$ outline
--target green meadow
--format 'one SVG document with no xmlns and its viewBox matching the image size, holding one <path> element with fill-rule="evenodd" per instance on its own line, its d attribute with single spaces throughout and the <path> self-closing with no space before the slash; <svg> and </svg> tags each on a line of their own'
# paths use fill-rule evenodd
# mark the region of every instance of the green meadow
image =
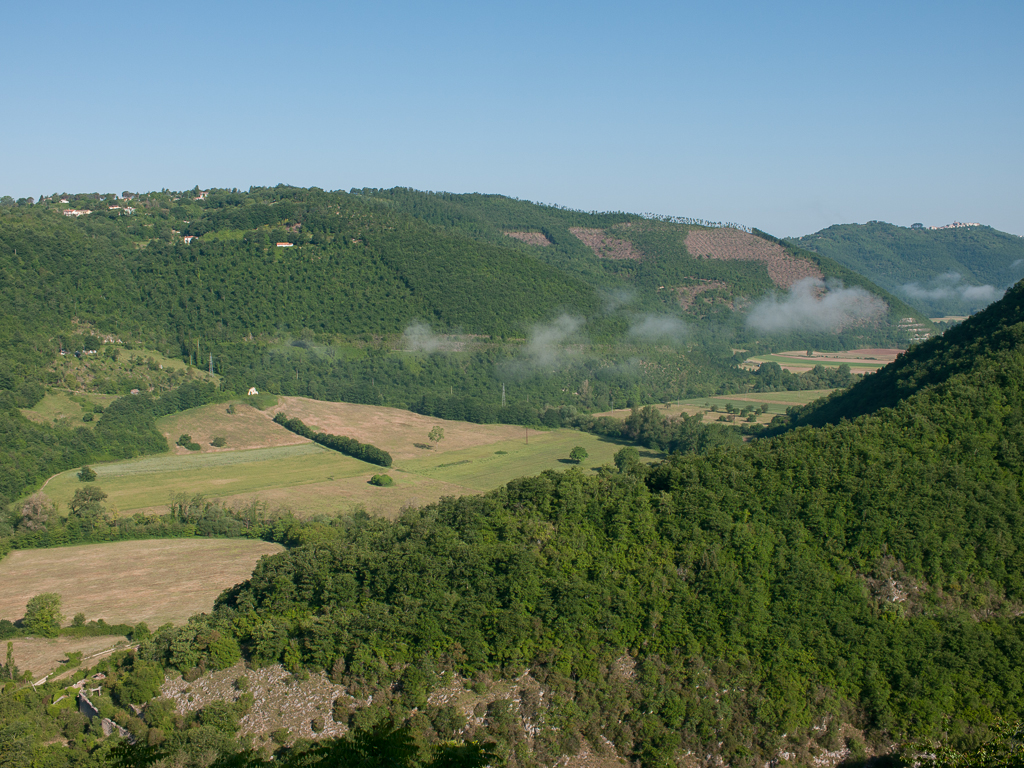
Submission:
<svg viewBox="0 0 1024 768">
<path fill-rule="evenodd" d="M 375 514 L 393 517 L 403 506 L 428 504 L 444 496 L 482 493 L 498 487 L 517 477 L 537 474 L 548 469 L 564 470 L 576 466 L 586 472 L 611 462 L 620 444 L 586 433 L 570 430 L 524 430 L 521 438 L 506 439 L 454 450 L 417 449 L 415 458 L 400 460 L 386 470 L 310 443 L 256 449 L 155 456 L 94 466 L 97 476 L 95 484 L 108 494 L 107 505 L 121 514 L 161 512 L 176 495 L 200 493 L 229 502 L 243 502 L 257 497 L 274 508 L 285 507 L 302 516 L 350 511 L 360 506 Z M 76 491 L 83 486 L 74 469 L 49 479 L 44 491 L 65 512 Z M 379 473 L 389 473 L 395 484 L 389 487 L 370 486 L 369 479 Z M 589 457 L 577 465 L 567 457 L 574 446 L 583 446 Z M 643 449 L 642 455 L 652 461 L 661 455 Z M 478 425 L 459 424 L 460 429 L 472 429 Z"/>
</svg>

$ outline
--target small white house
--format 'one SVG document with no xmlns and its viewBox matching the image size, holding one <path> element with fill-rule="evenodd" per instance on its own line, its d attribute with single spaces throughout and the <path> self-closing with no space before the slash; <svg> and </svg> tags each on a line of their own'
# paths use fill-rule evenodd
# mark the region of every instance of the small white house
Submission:
<svg viewBox="0 0 1024 768">
<path fill-rule="evenodd" d="M 247 395 L 252 396 L 254 396 L 259 394 L 256 388 L 255 387 L 251 387 L 248 391 Z"/>
</svg>

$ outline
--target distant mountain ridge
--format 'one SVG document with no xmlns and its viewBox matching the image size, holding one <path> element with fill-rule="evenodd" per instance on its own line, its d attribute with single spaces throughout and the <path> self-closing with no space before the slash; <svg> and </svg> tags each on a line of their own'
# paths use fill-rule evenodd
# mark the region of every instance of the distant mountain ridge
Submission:
<svg viewBox="0 0 1024 768">
<path fill-rule="evenodd" d="M 825 256 L 853 270 L 932 317 L 972 314 L 1000 297 L 1005 289 L 1024 276 L 1024 238 L 975 223 L 965 224 L 959 222 L 937 227 L 903 227 L 879 221 L 872 221 L 865 224 L 834 225 L 811 235 L 786 240 L 793 245 Z"/>
</svg>

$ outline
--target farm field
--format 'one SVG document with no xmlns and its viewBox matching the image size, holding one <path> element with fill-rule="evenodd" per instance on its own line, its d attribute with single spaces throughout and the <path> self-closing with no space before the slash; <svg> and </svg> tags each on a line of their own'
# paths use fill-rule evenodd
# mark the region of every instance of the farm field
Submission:
<svg viewBox="0 0 1024 768">
<path fill-rule="evenodd" d="M 14 638 L 10 641 L 13 645 L 14 661 L 21 672 L 30 671 L 35 681 L 39 681 L 42 677 L 46 676 L 62 662 L 67 660 L 69 652 L 83 652 L 83 661 L 80 668 L 87 668 L 97 663 L 101 657 L 108 655 L 118 649 L 129 645 L 129 641 L 123 636 L 109 635 L 83 638 L 64 637 L 52 638 L 30 637 Z"/>
<path fill-rule="evenodd" d="M 227 414 L 227 404 L 205 406 L 161 419 L 157 424 L 172 442 L 184 432 L 203 446 L 197 453 L 176 446 L 172 454 L 94 466 L 97 486 L 109 495 L 105 505 L 121 514 L 161 513 L 177 493 L 201 494 L 240 505 L 257 498 L 273 509 L 285 507 L 302 516 L 348 512 L 360 505 L 372 514 L 394 517 L 403 506 L 421 506 L 443 497 L 486 492 L 518 477 L 571 466 L 567 457 L 573 446 L 583 446 L 590 456 L 578 466 L 585 471 L 610 462 L 620 445 L 607 439 L 571 430 L 539 430 L 507 425 L 482 425 L 442 420 L 396 409 L 282 397 L 278 406 L 262 412 L 245 405 L 236 405 L 236 414 Z M 272 414 L 280 410 L 322 431 L 349 436 L 391 452 L 395 465 L 388 470 L 325 449 L 272 422 Z M 50 478 L 43 491 L 64 510 L 82 484 L 73 469 Z M 369 484 L 371 476 L 387 471 L 395 485 L 380 488 Z M 436 445 L 431 445 L 426 434 L 437 425 L 446 433 Z M 227 438 L 227 445 L 219 450 L 208 444 L 217 435 Z M 660 454 L 646 453 L 651 460 Z"/>
<path fill-rule="evenodd" d="M 750 370 L 756 370 L 762 362 L 776 362 L 784 369 L 797 374 L 811 370 L 814 366 L 837 367 L 844 364 L 849 365 L 852 373 L 857 374 L 873 373 L 896 359 L 903 351 L 899 349 L 860 349 L 838 352 L 815 352 L 809 357 L 806 351 L 791 351 L 752 357 L 748 358 L 742 366 Z"/>
<path fill-rule="evenodd" d="M 248 578 L 260 556 L 283 551 L 281 546 L 261 541 L 214 539 L 174 539 L 109 543 L 13 552 L 0 561 L 0 582 L 5 586 L 0 595 L 0 618 L 13 621 L 22 617 L 30 597 L 46 592 L 61 594 L 65 626 L 78 611 L 84 613 L 88 621 L 102 618 L 109 623 L 136 624 L 142 620 L 153 630 L 165 623 L 183 624 L 190 615 L 211 609 L 215 598 L 225 589 Z M 70 652 L 82 651 L 86 667 L 118 645 L 126 645 L 125 637 L 112 635 L 95 637 L 13 638 L 14 659 L 21 670 L 31 670 L 36 680 L 55 668 Z M 195 563 L 203 563 L 202 569 L 195 568 Z"/>
<path fill-rule="evenodd" d="M 163 417 L 157 420 L 157 426 L 167 439 L 173 453 L 177 455 L 196 455 L 176 443 L 180 435 L 189 434 L 195 442 L 199 444 L 203 453 L 217 453 L 249 449 L 311 444 L 307 439 L 281 428 L 265 413 L 247 403 L 216 403 Z M 224 437 L 226 442 L 224 447 L 218 448 L 210 444 L 215 437 Z M 229 413 L 228 409 L 233 406 L 235 413 Z"/>
<path fill-rule="evenodd" d="M 195 613 L 211 609 L 214 599 L 225 589 L 248 578 L 260 557 L 282 551 L 282 546 L 268 542 L 237 539 L 202 539 L 194 538 L 130 541 L 30 550 L 13 551 L 0 562 L 0 581 L 5 586 L 0 594 L 0 619 L 18 620 L 22 617 L 29 599 L 38 594 L 52 592 L 60 595 L 67 626 L 75 613 L 84 613 L 87 620 L 103 619 L 108 623 L 147 623 L 152 630 L 166 622 L 181 623 Z"/>
<path fill-rule="evenodd" d="M 830 394 L 833 389 L 820 389 L 789 392 L 749 393 L 695 398 L 672 402 L 667 408 L 663 405 L 655 406 L 664 417 L 677 417 L 681 414 L 691 415 L 704 414 L 705 422 L 712 422 L 726 412 L 727 406 L 731 404 L 736 407 L 737 412 L 750 405 L 758 406 L 767 404 L 767 410 L 757 418 L 757 423 L 768 424 L 775 415 L 784 413 L 790 406 L 803 405 Z M 630 409 L 618 409 L 594 415 L 621 418 L 629 417 Z M 718 412 L 711 412 L 711 406 L 717 406 Z M 742 423 L 738 419 L 734 424 L 738 425 Z"/>
<path fill-rule="evenodd" d="M 95 425 L 96 421 L 88 422 L 83 422 L 82 418 L 86 411 L 82 404 L 76 400 L 84 400 L 92 404 L 106 407 L 119 396 L 96 394 L 77 395 L 75 400 L 67 393 L 46 394 L 42 400 L 30 409 L 20 409 L 22 414 L 36 423 L 52 424 L 69 419 L 73 426 L 82 426 L 90 428 Z"/>
</svg>

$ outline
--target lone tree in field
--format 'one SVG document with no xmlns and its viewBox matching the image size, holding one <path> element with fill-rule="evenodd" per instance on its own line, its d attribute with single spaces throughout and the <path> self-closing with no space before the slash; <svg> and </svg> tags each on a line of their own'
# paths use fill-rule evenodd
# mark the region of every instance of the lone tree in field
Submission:
<svg viewBox="0 0 1024 768">
<path fill-rule="evenodd" d="M 31 634 L 46 637 L 57 637 L 63 617 L 60 612 L 61 604 L 61 597 L 56 593 L 43 593 L 30 599 L 26 607 L 26 612 L 22 622 L 25 629 Z"/>
<path fill-rule="evenodd" d="M 444 429 L 439 426 L 434 426 L 428 434 L 428 439 L 432 442 L 436 444 L 443 440 L 444 436 Z"/>
<path fill-rule="evenodd" d="M 79 480 L 83 482 L 91 482 L 96 480 L 97 476 L 96 472 L 92 468 L 85 464 L 81 469 L 78 475 Z"/>
<path fill-rule="evenodd" d="M 581 446 L 575 446 L 571 451 L 569 455 L 570 460 L 571 460 L 578 464 L 588 457 L 588 452 Z"/>
</svg>

